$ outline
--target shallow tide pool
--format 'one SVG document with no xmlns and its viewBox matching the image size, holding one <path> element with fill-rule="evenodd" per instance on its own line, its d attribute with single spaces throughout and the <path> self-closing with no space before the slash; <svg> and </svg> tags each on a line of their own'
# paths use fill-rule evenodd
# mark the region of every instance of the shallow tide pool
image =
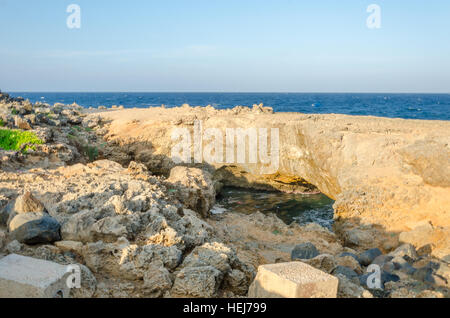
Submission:
<svg viewBox="0 0 450 318">
<path fill-rule="evenodd" d="M 323 194 L 294 194 L 273 192 L 259 191 L 225 187 L 218 198 L 218 204 L 227 210 L 246 214 L 250 214 L 259 211 L 262 213 L 274 213 L 287 224 L 294 222 L 301 224 L 305 224 L 314 222 L 331 229 L 333 221 L 333 207 L 334 201 Z"/>
</svg>

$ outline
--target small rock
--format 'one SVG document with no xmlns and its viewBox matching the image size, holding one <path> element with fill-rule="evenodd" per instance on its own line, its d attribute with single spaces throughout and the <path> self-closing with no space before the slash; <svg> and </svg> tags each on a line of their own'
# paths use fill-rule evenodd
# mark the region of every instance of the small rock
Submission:
<svg viewBox="0 0 450 318">
<path fill-rule="evenodd" d="M 15 240 L 11 242 L 6 246 L 6 249 L 9 253 L 14 254 L 20 252 L 22 248 L 22 244 L 16 240 Z"/>
<path fill-rule="evenodd" d="M 352 230 L 345 232 L 344 237 L 345 245 L 350 247 L 357 246 L 365 246 L 373 242 L 373 238 L 371 234 L 369 232 L 358 229 L 352 229 Z"/>
<path fill-rule="evenodd" d="M 401 269 L 404 265 L 405 264 L 410 264 L 402 257 L 395 257 L 390 261 L 395 265 L 396 269 Z"/>
<path fill-rule="evenodd" d="M 23 130 L 31 130 L 32 128 L 31 124 L 26 119 L 19 116 L 15 116 L 14 118 L 15 122 L 15 127 L 16 127 Z"/>
<path fill-rule="evenodd" d="M 307 243 L 303 243 L 296 246 L 294 248 L 291 253 L 291 260 L 298 260 L 311 259 L 319 255 L 319 253 L 315 246 L 311 243 L 309 242 Z"/>
<path fill-rule="evenodd" d="M 440 262 L 440 266 L 439 267 L 436 271 L 436 274 L 441 276 L 447 280 L 449 283 L 450 281 L 450 265 L 449 265 L 444 262 Z"/>
<path fill-rule="evenodd" d="M 370 265 L 375 259 L 377 257 L 383 254 L 382 253 L 378 248 L 374 248 L 361 253 L 358 257 L 359 261 L 361 265 L 366 266 Z"/>
<path fill-rule="evenodd" d="M 433 274 L 433 269 L 429 267 L 424 267 L 417 269 L 412 275 L 413 278 L 420 281 L 428 283 L 434 283 Z"/>
<path fill-rule="evenodd" d="M 58 221 L 44 213 L 30 213 L 19 214 L 14 217 L 9 225 L 9 229 L 11 236 L 20 242 L 31 245 L 45 243 L 51 243 L 60 240 L 60 225 Z"/>
<path fill-rule="evenodd" d="M 394 251 L 388 254 L 391 256 L 396 257 L 398 257 L 397 256 L 405 258 L 405 256 L 406 256 L 413 260 L 417 260 L 418 258 L 418 256 L 415 247 L 411 244 L 403 244 Z"/>
<path fill-rule="evenodd" d="M 0 229 L 0 252 L 4 246 L 4 245 L 6 241 L 6 233 L 4 231 Z"/>
<path fill-rule="evenodd" d="M 391 272 L 395 270 L 396 269 L 394 264 L 391 262 L 387 262 L 382 265 L 382 269 L 387 272 Z"/>
<path fill-rule="evenodd" d="M 0 210 L 0 225 L 4 225 L 5 227 L 8 223 L 8 219 L 9 220 L 12 214 L 15 214 L 14 209 L 14 201 L 10 201 L 7 205 Z"/>
<path fill-rule="evenodd" d="M 359 262 L 358 256 L 354 253 L 346 252 L 344 252 L 338 255 L 340 256 L 337 257 L 343 257 L 350 256 L 355 259 L 355 260 Z"/>
<path fill-rule="evenodd" d="M 44 205 L 29 192 L 26 192 L 25 194 L 18 197 L 15 202 L 14 208 L 15 212 L 19 214 L 22 213 L 27 213 L 32 212 L 37 213 L 41 213 L 46 211 Z"/>
<path fill-rule="evenodd" d="M 423 222 L 412 230 L 408 232 L 403 232 L 399 234 L 399 240 L 404 243 L 409 243 L 415 246 L 422 246 L 433 243 L 433 238 L 435 230 L 433 226 L 430 222 Z"/>
<path fill-rule="evenodd" d="M 363 271 L 359 263 L 355 257 L 351 256 L 347 255 L 349 256 L 341 256 L 336 258 L 336 261 L 337 265 L 345 266 L 346 267 L 350 268 L 356 272 L 356 273 L 361 274 L 363 273 Z"/>
<path fill-rule="evenodd" d="M 58 241 L 60 242 L 55 242 L 55 246 L 65 252 L 69 251 L 72 252 L 78 252 L 82 249 L 83 245 L 83 243 L 75 241 Z"/>
<path fill-rule="evenodd" d="M 379 255 L 373 260 L 371 264 L 376 264 L 382 266 L 386 263 L 391 261 L 394 257 L 389 255 Z"/>
<path fill-rule="evenodd" d="M 349 280 L 354 281 L 355 278 L 358 278 L 358 274 L 352 269 L 348 267 L 342 266 L 337 266 L 332 273 L 334 276 L 338 275 L 342 275 L 348 278 Z"/>
<path fill-rule="evenodd" d="M 310 265 L 315 268 L 323 271 L 327 273 L 331 273 L 336 267 L 336 262 L 333 256 L 328 254 L 322 254 L 311 259 L 303 260 L 303 262 Z"/>
<path fill-rule="evenodd" d="M 338 293 L 338 298 L 373 298 L 373 295 L 368 291 L 359 285 L 354 283 L 345 276 L 341 274 L 337 274 L 336 276 L 339 280 Z"/>
<path fill-rule="evenodd" d="M 417 269 L 409 264 L 407 261 L 400 266 L 400 268 L 396 267 L 399 265 L 395 264 L 394 267 L 396 269 L 401 269 L 399 270 L 409 275 L 413 275 L 416 271 Z"/>
<path fill-rule="evenodd" d="M 427 244 L 417 249 L 417 254 L 419 257 L 424 256 L 432 255 L 431 254 L 433 249 L 433 245 L 431 244 Z"/>
<path fill-rule="evenodd" d="M 135 162 L 136 161 L 131 161 L 128 167 L 128 171 L 129 173 L 134 175 L 143 174 L 150 174 L 147 167 L 144 164 Z"/>
</svg>

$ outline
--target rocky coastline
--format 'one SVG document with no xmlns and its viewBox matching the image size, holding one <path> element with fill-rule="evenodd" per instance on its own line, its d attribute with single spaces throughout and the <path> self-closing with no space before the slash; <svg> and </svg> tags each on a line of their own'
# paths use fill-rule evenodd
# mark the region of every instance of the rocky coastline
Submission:
<svg viewBox="0 0 450 318">
<path fill-rule="evenodd" d="M 450 297 L 450 124 L 446 122 L 416 121 L 333 115 L 276 114 L 269 108 L 258 105 L 219 111 L 211 107 L 191 107 L 139 109 L 85 109 L 78 105 L 32 103 L 0 93 L 0 130 L 33 133 L 41 142 L 25 142 L 17 149 L 0 149 L 0 259 L 15 254 L 51 261 L 62 265 L 77 264 L 82 267 L 82 288 L 71 290 L 71 297 L 246 297 L 260 265 L 301 261 L 339 279 L 338 297 Z M 171 160 L 171 129 L 175 127 L 193 129 L 194 121 L 202 121 L 204 127 L 230 128 L 239 127 L 276 127 L 280 129 L 280 170 L 274 174 L 262 174 L 259 164 L 229 165 L 193 164 L 178 165 Z M 210 213 L 223 185 L 255 189 L 314 193 L 319 191 L 336 200 L 333 232 L 316 224 L 285 224 L 276 215 L 227 213 L 216 215 Z M 383 291 L 367 287 L 367 269 L 372 263 L 381 266 Z"/>
</svg>

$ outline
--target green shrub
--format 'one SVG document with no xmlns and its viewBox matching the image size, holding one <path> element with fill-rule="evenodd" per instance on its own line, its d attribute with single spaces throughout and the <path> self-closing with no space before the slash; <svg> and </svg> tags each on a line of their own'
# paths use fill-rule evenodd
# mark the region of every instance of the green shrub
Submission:
<svg viewBox="0 0 450 318">
<path fill-rule="evenodd" d="M 85 146 L 84 151 L 85 155 L 87 155 L 90 161 L 92 162 L 96 160 L 97 160 L 98 156 L 99 156 L 99 152 L 97 147 L 91 146 Z"/>
<path fill-rule="evenodd" d="M 0 148 L 7 150 L 12 150 L 17 151 L 21 150 L 25 151 L 35 148 L 31 145 L 43 144 L 43 141 L 38 138 L 34 133 L 26 131 L 15 130 L 5 129 L 0 129 Z M 27 145 L 23 150 L 22 145 Z"/>
<path fill-rule="evenodd" d="M 5 125 L 5 123 L 3 119 L 1 117 L 0 120 L 0 127 L 4 127 Z"/>
</svg>

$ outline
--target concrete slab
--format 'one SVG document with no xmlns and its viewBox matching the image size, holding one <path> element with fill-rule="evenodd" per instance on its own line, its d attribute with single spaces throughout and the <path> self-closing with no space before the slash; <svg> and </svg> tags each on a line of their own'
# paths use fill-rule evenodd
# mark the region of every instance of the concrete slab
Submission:
<svg viewBox="0 0 450 318">
<path fill-rule="evenodd" d="M 251 298 L 336 298 L 338 289 L 339 280 L 335 277 L 316 269 L 311 266 L 301 262 L 284 263 L 265 265 L 259 267 L 258 272 L 253 282 L 250 287 L 248 296 Z"/>
<path fill-rule="evenodd" d="M 10 254 L 0 260 L 0 298 L 48 298 L 69 297 L 70 290 L 66 282 L 67 278 L 71 274 L 66 272 L 67 267 L 56 263 L 22 256 L 15 254 Z"/>
</svg>

